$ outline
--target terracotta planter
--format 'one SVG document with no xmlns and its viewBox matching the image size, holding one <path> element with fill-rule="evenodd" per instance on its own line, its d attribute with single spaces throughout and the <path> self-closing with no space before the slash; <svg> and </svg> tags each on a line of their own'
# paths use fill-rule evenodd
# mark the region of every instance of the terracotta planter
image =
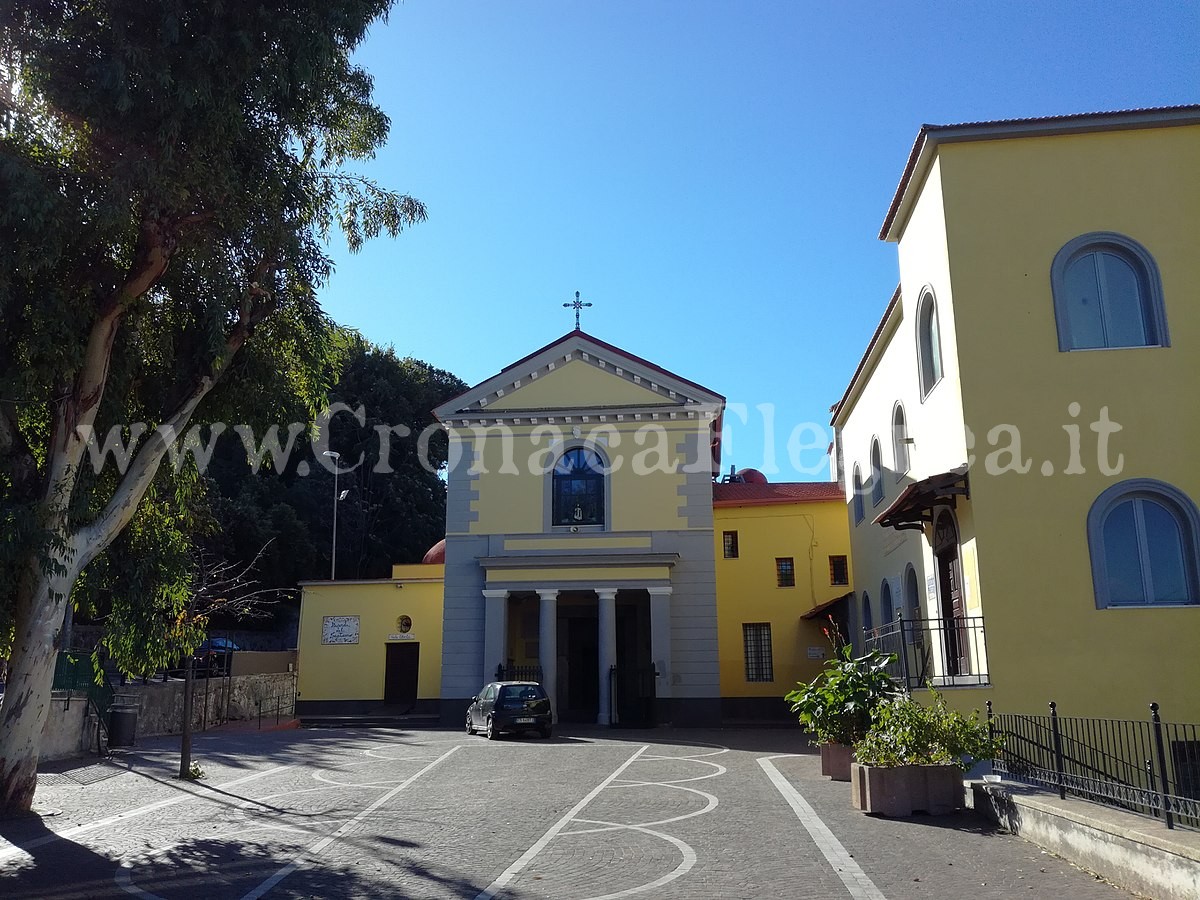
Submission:
<svg viewBox="0 0 1200 900">
<path fill-rule="evenodd" d="M 820 744 L 821 774 L 829 777 L 835 781 L 851 781 L 851 765 L 854 759 L 853 747 L 833 742 Z"/>
<path fill-rule="evenodd" d="M 855 763 L 851 767 L 852 805 L 868 813 L 892 817 L 910 816 L 918 810 L 933 815 L 947 814 L 964 805 L 963 773 L 959 767 L 950 765 L 916 765 L 893 767 L 866 766 Z"/>
</svg>

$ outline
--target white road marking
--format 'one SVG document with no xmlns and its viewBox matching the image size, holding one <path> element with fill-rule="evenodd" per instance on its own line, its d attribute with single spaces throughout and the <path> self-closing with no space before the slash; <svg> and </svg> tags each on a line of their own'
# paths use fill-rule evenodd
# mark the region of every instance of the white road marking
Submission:
<svg viewBox="0 0 1200 900">
<path fill-rule="evenodd" d="M 794 758 L 798 754 L 781 754 L 773 756 L 759 758 L 757 762 L 780 793 L 793 809 L 801 823 L 809 833 L 817 847 L 855 900 L 886 900 L 885 896 L 864 872 L 804 798 L 778 770 L 770 760 L 782 758 Z"/>
<path fill-rule="evenodd" d="M 67 840 L 84 833 L 128 820 L 164 808 L 197 799 L 209 799 L 204 793 L 181 787 L 183 795 L 175 796 L 124 812 L 36 839 L 20 846 L 14 846 L 0 850 L 0 862 L 22 854 L 28 854 L 28 850 L 59 840 Z M 214 789 L 222 791 L 292 768 L 289 764 L 252 774 L 221 785 Z"/>
<path fill-rule="evenodd" d="M 493 900 L 499 891 L 507 885 L 569 822 L 625 770 L 649 749 L 649 745 L 644 745 L 582 799 L 557 822 L 517 860 L 511 865 L 485 889 L 475 896 L 475 900 Z"/>
<path fill-rule="evenodd" d="M 588 898 L 588 900 L 614 900 L 656 889 L 686 874 L 697 863 L 697 855 L 692 847 L 677 837 L 637 825 L 622 825 L 618 823 L 596 823 L 611 825 L 616 828 L 635 831 L 655 836 L 676 846 L 682 856 L 680 864 L 672 871 L 651 882 L 613 893 Z"/>
<path fill-rule="evenodd" d="M 630 828 L 641 829 L 648 829 L 652 826 L 660 826 L 684 820 L 706 814 L 716 808 L 719 804 L 718 799 L 712 794 L 692 788 L 680 787 L 672 785 L 665 785 L 677 790 L 687 791 L 705 799 L 706 803 L 704 808 L 664 819 L 634 824 L 623 824 L 610 827 L 572 830 L 568 832 L 563 832 L 563 836 L 572 836 Z M 607 823 L 583 819 L 575 819 L 577 823 L 607 825 Z M 648 782 L 641 785 L 654 785 Z M 616 785 L 621 787 L 626 785 Z"/>
<path fill-rule="evenodd" d="M 286 865 L 252 891 L 244 895 L 242 900 L 258 900 L 298 868 L 302 859 L 306 857 L 315 857 L 330 845 L 345 834 L 360 821 L 461 748 L 461 745 L 456 745 L 386 793 L 332 834 L 314 844 L 296 856 Z"/>
<path fill-rule="evenodd" d="M 171 843 L 142 854 L 135 858 L 127 858 L 120 860 L 119 867 L 114 876 L 115 883 L 126 892 L 143 900 L 166 900 L 166 898 L 142 889 L 133 883 L 133 870 L 135 866 L 146 865 L 156 857 L 161 856 L 178 847 L 186 846 L 187 840 Z M 311 829 L 279 823 L 264 823 L 245 828 L 239 828 L 212 835 L 211 839 L 219 838 L 223 840 L 240 835 L 264 830 L 273 831 L 287 831 L 305 835 L 311 835 Z M 178 886 L 176 882 L 170 886 Z"/>
</svg>

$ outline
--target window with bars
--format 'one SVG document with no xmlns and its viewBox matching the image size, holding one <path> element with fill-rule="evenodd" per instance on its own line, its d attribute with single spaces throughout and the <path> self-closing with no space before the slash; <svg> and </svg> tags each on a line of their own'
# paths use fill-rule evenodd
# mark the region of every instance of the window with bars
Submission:
<svg viewBox="0 0 1200 900">
<path fill-rule="evenodd" d="M 795 584 L 795 574 L 793 558 L 776 558 L 777 587 L 793 587 Z"/>
<path fill-rule="evenodd" d="M 729 559 L 735 559 L 739 557 L 738 531 L 723 531 L 723 544 L 724 558 Z"/>
<path fill-rule="evenodd" d="M 773 668 L 771 630 L 771 623 L 743 623 L 743 630 L 746 677 L 747 682 L 773 682 Z"/>
<path fill-rule="evenodd" d="M 830 585 L 849 585 L 848 563 L 847 556 L 843 555 L 829 555 L 830 579 Z"/>
</svg>

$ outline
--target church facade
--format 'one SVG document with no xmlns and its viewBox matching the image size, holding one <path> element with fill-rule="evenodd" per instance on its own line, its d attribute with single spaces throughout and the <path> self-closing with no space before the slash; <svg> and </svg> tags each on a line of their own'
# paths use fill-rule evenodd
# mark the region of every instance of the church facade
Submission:
<svg viewBox="0 0 1200 900">
<path fill-rule="evenodd" d="M 434 411 L 450 436 L 440 699 L 443 721 L 455 723 L 480 685 L 499 676 L 540 680 L 554 700 L 558 720 L 609 724 L 706 723 L 719 719 L 719 685 L 712 497 L 717 427 L 725 399 L 714 392 L 576 329 L 520 360 Z"/>
</svg>

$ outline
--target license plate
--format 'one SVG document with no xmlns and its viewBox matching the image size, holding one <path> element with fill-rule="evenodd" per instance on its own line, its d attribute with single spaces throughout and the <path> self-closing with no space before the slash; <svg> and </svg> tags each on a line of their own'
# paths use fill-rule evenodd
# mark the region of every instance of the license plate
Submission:
<svg viewBox="0 0 1200 900">
<path fill-rule="evenodd" d="M 516 718 L 515 721 L 516 724 L 533 724 L 535 721 L 535 719 L 531 717 L 525 717 L 521 718 Z"/>
</svg>

